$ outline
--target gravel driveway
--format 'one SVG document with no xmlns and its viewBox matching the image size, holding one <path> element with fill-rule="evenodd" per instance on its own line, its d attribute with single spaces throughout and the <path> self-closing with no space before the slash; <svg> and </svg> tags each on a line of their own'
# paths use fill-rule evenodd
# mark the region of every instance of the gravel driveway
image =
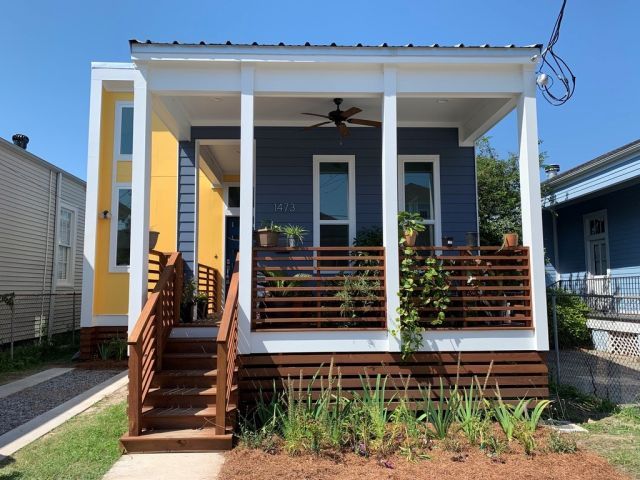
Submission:
<svg viewBox="0 0 640 480">
<path fill-rule="evenodd" d="M 13 429 L 72 398 L 120 373 L 122 370 L 91 370 L 75 369 L 69 372 L 0 399 L 0 435 Z"/>
</svg>

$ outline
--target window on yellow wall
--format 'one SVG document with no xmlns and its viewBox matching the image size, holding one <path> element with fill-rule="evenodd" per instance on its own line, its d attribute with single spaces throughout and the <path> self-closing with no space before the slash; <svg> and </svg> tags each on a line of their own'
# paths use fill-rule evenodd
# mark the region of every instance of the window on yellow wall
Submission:
<svg viewBox="0 0 640 480">
<path fill-rule="evenodd" d="M 133 106 L 131 102 L 117 102 L 116 106 L 115 129 L 115 148 L 116 158 L 123 159 L 131 159 L 133 144 Z"/>
<path fill-rule="evenodd" d="M 116 186 L 114 192 L 114 207 L 112 213 L 111 240 L 110 245 L 110 263 L 111 271 L 119 272 L 123 272 L 127 271 L 130 263 L 131 220 L 131 186 Z"/>
</svg>

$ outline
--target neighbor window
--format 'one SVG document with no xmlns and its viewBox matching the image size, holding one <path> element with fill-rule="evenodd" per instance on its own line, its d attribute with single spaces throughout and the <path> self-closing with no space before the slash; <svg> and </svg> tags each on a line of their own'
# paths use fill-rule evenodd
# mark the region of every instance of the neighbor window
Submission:
<svg viewBox="0 0 640 480">
<path fill-rule="evenodd" d="M 120 158 L 130 159 L 132 154 L 133 144 L 133 106 L 129 103 L 119 103 L 116 112 L 116 141 L 117 157 Z"/>
<path fill-rule="evenodd" d="M 609 266 L 608 253 L 608 243 L 607 220 L 606 211 L 601 211 L 584 216 L 585 240 L 585 244 L 587 256 L 587 269 L 589 274 L 593 276 L 598 276 L 607 275 Z"/>
<path fill-rule="evenodd" d="M 354 156 L 314 156 L 314 243 L 319 246 L 349 246 L 355 234 L 355 197 Z"/>
<path fill-rule="evenodd" d="M 418 213 L 422 219 L 426 229 L 418 235 L 417 245 L 435 245 L 439 234 L 437 199 L 438 191 L 437 156 L 406 156 L 400 157 L 399 194 L 399 209 L 410 212 Z"/>
<path fill-rule="evenodd" d="M 73 280 L 73 251 L 75 236 L 75 211 L 64 206 L 60 208 L 58 220 L 58 235 L 57 252 L 56 279 L 58 284 L 71 284 Z"/>
<path fill-rule="evenodd" d="M 228 191 L 227 208 L 236 208 L 240 207 L 240 186 L 229 186 Z"/>
<path fill-rule="evenodd" d="M 118 187 L 115 192 L 117 204 L 112 219 L 115 227 L 112 234 L 113 244 L 114 267 L 128 267 L 130 263 L 131 220 L 131 187 Z"/>
</svg>

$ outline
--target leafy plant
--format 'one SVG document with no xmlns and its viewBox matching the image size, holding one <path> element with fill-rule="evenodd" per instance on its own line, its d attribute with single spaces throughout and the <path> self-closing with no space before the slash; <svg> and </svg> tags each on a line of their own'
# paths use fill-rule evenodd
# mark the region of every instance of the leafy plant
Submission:
<svg viewBox="0 0 640 480">
<path fill-rule="evenodd" d="M 421 315 L 423 309 L 433 309 L 436 316 L 430 319 L 431 325 L 439 325 L 444 321 L 446 309 L 450 301 L 448 274 L 436 258 L 430 257 L 421 262 L 417 259 L 417 251 L 411 247 L 404 247 L 400 268 L 400 289 L 398 293 L 400 304 L 396 311 L 398 315 L 399 332 L 392 332 L 400 337 L 403 359 L 421 348 L 423 340 L 422 335 L 423 329 Z"/>
<path fill-rule="evenodd" d="M 556 300 L 556 313 L 558 333 L 558 339 L 560 348 L 573 348 L 580 347 L 589 348 L 593 345 L 590 331 L 587 325 L 587 317 L 590 310 L 586 303 L 578 296 L 560 289 L 549 288 L 547 292 L 547 303 L 548 317 L 551 321 L 553 317 L 553 310 L 552 297 L 555 296 Z M 553 336 L 553 328 L 550 328 L 550 335 Z M 551 341 L 553 345 L 553 337 Z"/>
<path fill-rule="evenodd" d="M 108 360 L 111 356 L 111 347 L 109 343 L 105 342 L 106 343 L 102 343 L 97 346 L 98 352 L 100 359 L 104 361 Z"/>
<path fill-rule="evenodd" d="M 279 227 L 279 231 L 285 235 L 289 239 L 293 239 L 300 244 L 303 244 L 304 238 L 308 231 L 300 225 L 295 225 L 290 224 L 283 226 Z"/>
<path fill-rule="evenodd" d="M 473 387 L 477 381 L 474 377 L 468 389 L 463 388 L 459 394 L 457 405 L 456 417 L 461 429 L 471 444 L 484 447 L 490 434 L 491 417 L 486 413 L 487 405 L 487 401 L 482 397 L 482 386 Z"/>
<path fill-rule="evenodd" d="M 400 238 L 400 243 L 405 242 L 404 235 L 411 235 L 414 233 L 419 233 L 425 231 L 426 227 L 423 219 L 418 212 L 415 212 L 402 211 L 398 213 L 398 222 Z"/>
<path fill-rule="evenodd" d="M 383 244 L 383 236 L 382 229 L 376 225 L 372 227 L 366 227 L 358 230 L 352 244 L 357 247 L 382 246 Z"/>
<path fill-rule="evenodd" d="M 380 286 L 380 281 L 367 278 L 369 275 L 367 271 L 353 275 L 344 275 L 344 279 L 342 283 L 342 289 L 335 293 L 335 297 L 341 300 L 340 309 L 341 316 L 355 318 L 365 313 L 374 306 L 378 298 L 377 294 L 377 290 Z"/>
<path fill-rule="evenodd" d="M 278 233 L 282 232 L 282 227 L 279 225 L 273 222 L 273 220 L 262 220 L 261 225 L 259 229 L 259 231 L 269 231 L 278 232 Z"/>
<path fill-rule="evenodd" d="M 385 437 L 388 421 L 390 417 L 390 404 L 393 398 L 386 400 L 386 386 L 387 378 L 378 374 L 372 387 L 369 376 L 361 377 L 362 393 L 354 393 L 353 408 L 351 420 L 353 443 L 359 453 L 366 455 L 377 452 L 384 452 L 388 446 L 385 442 Z"/>
<path fill-rule="evenodd" d="M 456 414 L 458 398 L 457 385 L 449 389 L 449 395 L 445 397 L 445 391 L 442 380 L 440 378 L 440 385 L 438 402 L 434 402 L 431 394 L 432 392 L 430 385 L 426 391 L 420 388 L 422 399 L 424 415 L 421 418 L 427 421 L 431 426 L 436 437 L 440 439 L 446 438 L 450 428 L 456 419 Z"/>
<path fill-rule="evenodd" d="M 552 452 L 556 453 L 567 454 L 571 454 L 576 453 L 578 449 L 577 444 L 575 438 L 573 434 L 564 434 L 557 431 L 552 431 L 549 437 L 549 448 Z"/>
<path fill-rule="evenodd" d="M 298 273 L 290 276 L 291 280 L 281 278 L 279 277 L 285 276 L 286 272 L 278 271 L 270 271 L 268 270 L 263 272 L 265 276 L 265 282 L 269 283 L 271 287 L 282 288 L 285 290 L 270 292 L 270 295 L 277 297 L 283 297 L 292 296 L 292 292 L 288 290 L 301 285 L 302 281 L 295 279 L 310 277 L 310 274 Z M 267 278 L 268 277 L 275 278 L 274 280 Z"/>
</svg>

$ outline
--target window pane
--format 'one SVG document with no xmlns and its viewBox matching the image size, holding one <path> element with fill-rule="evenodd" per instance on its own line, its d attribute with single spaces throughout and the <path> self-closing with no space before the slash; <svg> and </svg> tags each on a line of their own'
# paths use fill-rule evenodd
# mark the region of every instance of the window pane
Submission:
<svg viewBox="0 0 640 480">
<path fill-rule="evenodd" d="M 72 225 L 73 217 L 73 212 L 65 208 L 61 208 L 60 212 L 59 223 L 59 243 L 67 246 L 71 246 Z"/>
<path fill-rule="evenodd" d="M 434 219 L 433 198 L 433 164 L 430 162 L 406 162 L 404 165 L 404 185 L 405 203 L 404 207 L 405 211 L 416 212 L 420 214 L 422 218 L 432 220 Z"/>
<path fill-rule="evenodd" d="M 319 184 L 320 206 L 320 220 L 348 220 L 348 163 L 344 162 L 321 162 L 319 165 L 320 173 Z"/>
<path fill-rule="evenodd" d="M 435 246 L 434 239 L 434 225 L 425 225 L 426 228 L 424 232 L 419 232 L 416 239 L 416 246 Z"/>
<path fill-rule="evenodd" d="M 120 155 L 132 155 L 133 129 L 133 107 L 123 107 L 121 110 L 121 121 L 120 144 Z"/>
<path fill-rule="evenodd" d="M 240 187 L 229 187 L 228 190 L 228 207 L 231 208 L 235 208 L 240 207 Z"/>
<path fill-rule="evenodd" d="M 68 278 L 69 266 L 69 258 L 70 248 L 59 244 L 58 249 L 57 280 L 65 280 Z"/>
<path fill-rule="evenodd" d="M 349 231 L 349 225 L 320 225 L 320 246 L 350 246 Z"/>
<path fill-rule="evenodd" d="M 131 189 L 119 189 L 118 192 L 119 197 L 118 201 L 117 232 L 116 257 L 116 266 L 128 266 L 130 259 L 130 238 L 131 216 Z"/>
</svg>

